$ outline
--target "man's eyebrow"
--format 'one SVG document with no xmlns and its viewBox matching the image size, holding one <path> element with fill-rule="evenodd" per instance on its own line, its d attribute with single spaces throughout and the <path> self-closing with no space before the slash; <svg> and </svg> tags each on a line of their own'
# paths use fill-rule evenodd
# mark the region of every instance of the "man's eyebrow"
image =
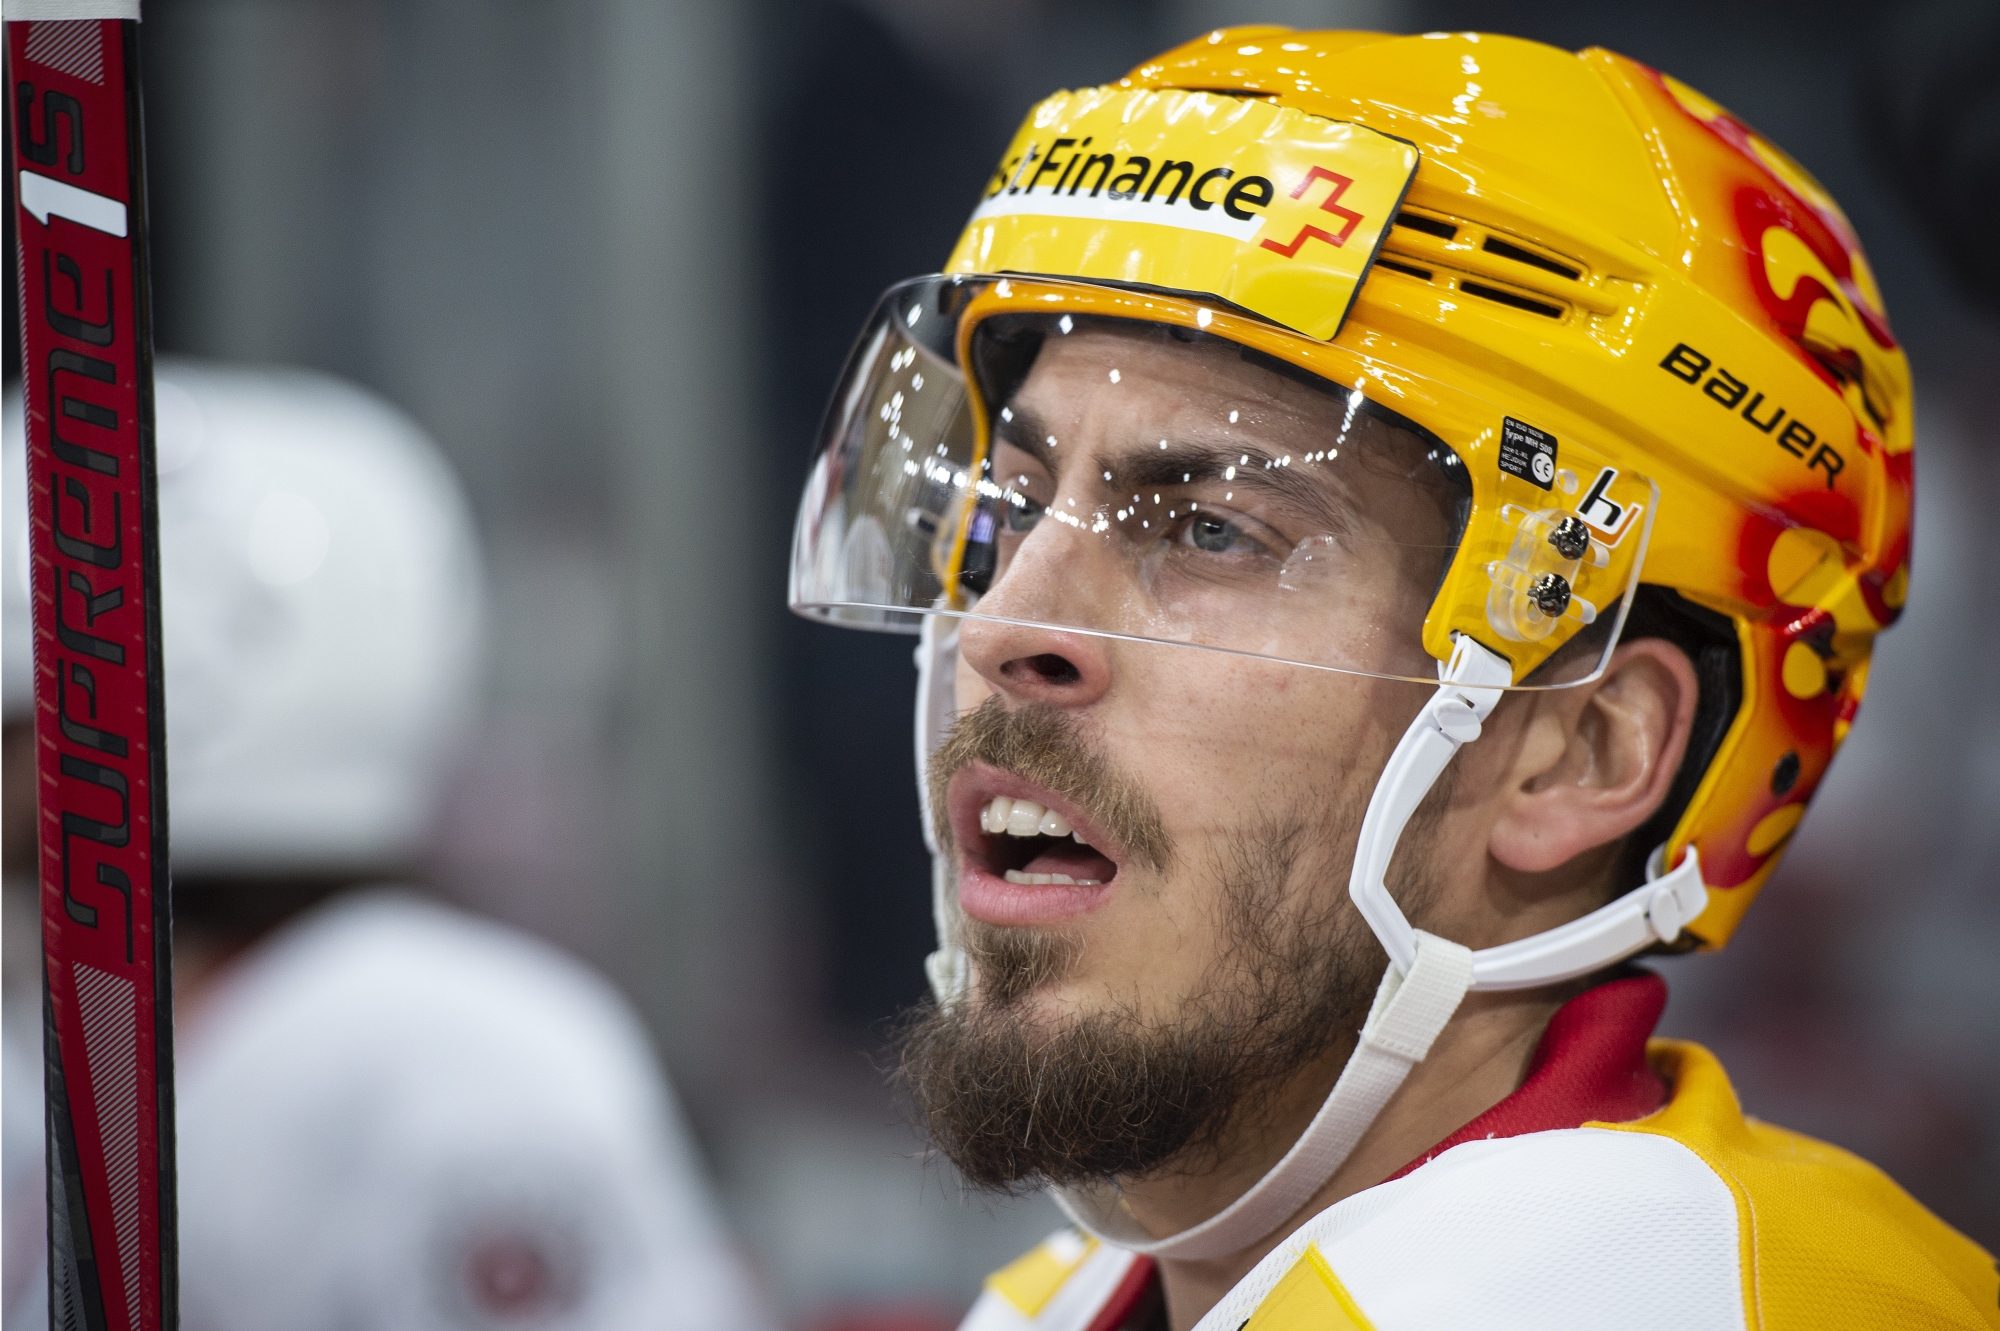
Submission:
<svg viewBox="0 0 2000 1331">
<path fill-rule="evenodd" d="M 1162 440 L 1160 450 L 1136 449 L 1130 454 L 1116 458 L 1100 457 L 1101 468 L 1113 472 L 1118 484 L 1129 484 L 1142 487 L 1180 484 L 1187 480 L 1204 480 L 1220 476 L 1241 457 L 1252 456 L 1255 460 L 1250 465 L 1260 467 L 1265 460 L 1262 454 L 1248 455 L 1242 449 Z"/>
<path fill-rule="evenodd" d="M 1001 409 L 995 418 L 994 435 L 1015 447 L 1040 456 L 1048 453 L 1058 445 L 1040 417 L 1032 412 L 1010 405 Z"/>
<path fill-rule="evenodd" d="M 1101 465 L 1118 479 L 1114 483 L 1139 489 L 1177 485 L 1191 481 L 1225 479 L 1248 490 L 1264 492 L 1320 515 L 1330 529 L 1344 529 L 1353 519 L 1353 499 L 1331 474 L 1319 474 L 1297 467 L 1291 454 L 1276 458 L 1258 449 L 1163 441 L 1167 446 L 1158 450 L 1141 449 L 1118 459 L 1101 459 Z"/>
</svg>

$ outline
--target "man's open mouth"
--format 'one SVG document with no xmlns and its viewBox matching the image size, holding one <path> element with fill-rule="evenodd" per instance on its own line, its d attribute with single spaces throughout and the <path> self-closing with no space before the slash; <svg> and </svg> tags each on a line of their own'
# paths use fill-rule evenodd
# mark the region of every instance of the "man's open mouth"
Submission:
<svg viewBox="0 0 2000 1331">
<path fill-rule="evenodd" d="M 1062 815 L 1031 799 L 995 796 L 980 809 L 980 820 L 987 868 L 1014 884 L 1096 886 L 1108 883 L 1117 873 L 1116 863 L 1087 844 Z"/>
<path fill-rule="evenodd" d="M 1106 899 L 1118 875 L 1123 852 L 1108 833 L 1099 829 L 1087 809 L 1009 771 L 976 762 L 953 777 L 948 797 L 950 820 L 958 851 L 960 904 L 968 914 L 995 924 L 1031 925 L 1050 922 L 1091 908 Z"/>
</svg>

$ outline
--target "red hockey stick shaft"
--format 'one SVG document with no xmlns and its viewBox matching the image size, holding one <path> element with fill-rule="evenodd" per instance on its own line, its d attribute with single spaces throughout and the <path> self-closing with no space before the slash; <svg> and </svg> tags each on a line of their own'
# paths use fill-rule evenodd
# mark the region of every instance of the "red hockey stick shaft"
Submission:
<svg viewBox="0 0 2000 1331">
<path fill-rule="evenodd" d="M 170 926 L 148 263 L 135 0 L 10 0 L 5 27 L 12 120 L 10 167 L 15 187 L 33 597 L 39 858 L 43 918 L 51 1323 L 81 1331 L 155 1331 L 176 1326 Z"/>
</svg>

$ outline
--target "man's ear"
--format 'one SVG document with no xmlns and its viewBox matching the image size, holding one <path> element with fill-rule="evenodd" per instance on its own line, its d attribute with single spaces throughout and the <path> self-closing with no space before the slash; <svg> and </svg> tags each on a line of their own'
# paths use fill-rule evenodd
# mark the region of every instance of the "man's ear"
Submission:
<svg viewBox="0 0 2000 1331">
<path fill-rule="evenodd" d="M 1646 821 L 1664 801 L 1686 750 L 1697 702 L 1697 677 L 1686 653 L 1664 639 L 1646 638 L 1618 646 L 1604 674 L 1593 682 L 1545 695 L 1529 720 L 1501 795 L 1499 814 L 1489 833 L 1489 853 L 1500 863 L 1519 872 L 1538 873 L 1557 868 L 1582 853 L 1627 835 Z"/>
</svg>

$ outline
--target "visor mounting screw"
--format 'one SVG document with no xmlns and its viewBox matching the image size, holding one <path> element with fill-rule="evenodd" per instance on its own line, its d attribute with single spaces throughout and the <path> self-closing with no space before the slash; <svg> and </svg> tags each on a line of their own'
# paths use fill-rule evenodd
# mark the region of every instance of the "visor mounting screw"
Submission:
<svg viewBox="0 0 2000 1331">
<path fill-rule="evenodd" d="M 1571 602 L 1571 590 L 1569 582 L 1559 574 L 1545 573 L 1535 580 L 1528 592 L 1529 599 L 1543 614 L 1553 617 L 1561 615 Z"/>
<path fill-rule="evenodd" d="M 1563 558 L 1570 560 L 1580 559 L 1589 548 L 1590 536 L 1587 526 L 1576 516 L 1565 516 L 1558 521 L 1548 534 L 1548 541 Z"/>
</svg>

